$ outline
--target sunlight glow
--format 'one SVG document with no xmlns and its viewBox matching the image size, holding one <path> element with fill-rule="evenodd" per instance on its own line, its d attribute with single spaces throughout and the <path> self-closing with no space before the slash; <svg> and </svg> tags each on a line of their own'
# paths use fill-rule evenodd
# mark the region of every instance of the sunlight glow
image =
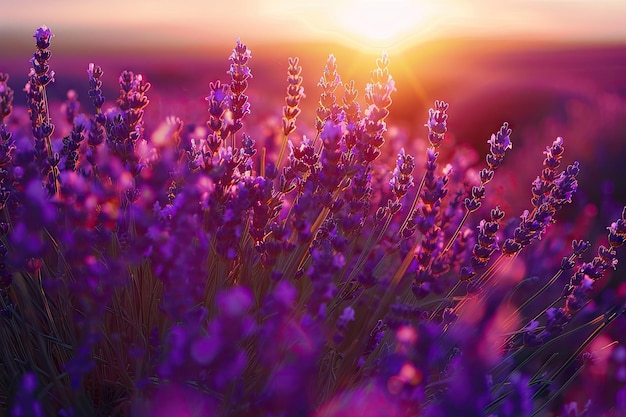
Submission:
<svg viewBox="0 0 626 417">
<path fill-rule="evenodd" d="M 56 46 L 63 39 L 75 46 L 88 45 L 91 51 L 109 45 L 116 50 L 122 47 L 133 49 L 138 45 L 162 48 L 192 47 L 229 44 L 239 37 L 253 42 L 339 42 L 372 53 L 385 49 L 391 53 L 401 52 L 413 44 L 439 38 L 475 37 L 504 39 L 539 39 L 579 41 L 609 40 L 626 41 L 626 25 L 622 24 L 626 11 L 626 1 L 620 0 L 440 0 L 240 0 L 234 10 L 232 2 L 197 0 L 183 0 L 174 4 L 169 0 L 107 0 L 104 8 L 102 0 L 54 0 L 32 0 L 28 3 L 36 4 L 37 14 L 16 0 L 0 0 L 3 22 L 0 26 L 0 47 L 5 51 L 16 48 L 14 39 L 29 39 L 33 29 L 44 23 L 58 35 Z"/>
<path fill-rule="evenodd" d="M 348 29 L 357 35 L 376 40 L 388 40 L 418 26 L 423 17 L 420 8 L 409 0 L 346 0 L 341 6 L 342 12 L 335 15 L 341 18 L 341 23 Z"/>
<path fill-rule="evenodd" d="M 346 32 L 347 36 L 360 43 L 366 43 L 371 46 L 384 47 L 396 47 L 417 36 L 425 30 L 427 21 L 432 15 L 427 2 L 419 0 L 345 0 L 336 6 L 340 10 L 335 15 L 335 24 Z"/>
</svg>

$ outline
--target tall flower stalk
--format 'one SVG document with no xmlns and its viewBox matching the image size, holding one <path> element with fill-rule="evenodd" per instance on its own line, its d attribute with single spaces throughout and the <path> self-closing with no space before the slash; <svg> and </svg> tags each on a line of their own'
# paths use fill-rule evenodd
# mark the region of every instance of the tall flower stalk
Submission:
<svg viewBox="0 0 626 417">
<path fill-rule="evenodd" d="M 29 80 L 24 89 L 27 97 L 32 130 L 35 141 L 36 156 L 42 177 L 46 178 L 46 188 L 51 195 L 56 194 L 58 187 L 58 170 L 57 165 L 59 161 L 58 155 L 54 155 L 52 147 L 51 138 L 55 127 L 50 118 L 46 87 L 54 81 L 54 71 L 50 70 L 49 62 L 51 55 L 50 46 L 53 35 L 50 29 L 42 25 L 34 34 L 37 49 L 30 61 L 32 66 L 29 75 Z"/>
</svg>

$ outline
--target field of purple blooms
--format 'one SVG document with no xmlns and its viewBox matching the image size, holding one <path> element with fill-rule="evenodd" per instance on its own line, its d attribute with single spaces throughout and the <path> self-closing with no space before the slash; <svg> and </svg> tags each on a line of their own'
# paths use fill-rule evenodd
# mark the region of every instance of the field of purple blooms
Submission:
<svg viewBox="0 0 626 417">
<path fill-rule="evenodd" d="M 312 114 L 307 113 L 300 60 L 288 58 L 286 86 L 274 97 L 254 97 L 250 49 L 238 40 L 224 69 L 230 77 L 205 85 L 204 108 L 194 108 L 199 97 L 172 97 L 171 106 L 188 109 L 182 117 L 170 116 L 166 94 L 151 90 L 150 75 L 126 71 L 112 77 L 96 64 L 86 63 L 85 80 L 72 79 L 73 88 L 88 84 L 88 98 L 81 103 L 75 90 L 67 91 L 67 100 L 49 99 L 55 80 L 51 30 L 42 25 L 35 33 L 35 49 L 26 86 L 14 85 L 5 72 L 0 76 L 0 416 L 186 416 L 342 417 L 346 416 L 503 417 L 546 416 L 571 417 L 626 416 L 625 288 L 615 270 L 626 235 L 626 209 L 611 199 L 610 183 L 602 184 L 604 203 L 571 204 L 585 176 L 585 147 L 567 140 L 590 130 L 588 119 L 557 125 L 566 132 L 543 138 L 543 154 L 529 155 L 530 141 L 517 154 L 516 132 L 504 121 L 482 142 L 486 155 L 478 157 L 479 145 L 465 144 L 448 130 L 454 104 L 438 100 L 424 116 L 423 140 L 409 140 L 407 133 L 388 122 L 396 87 L 386 52 L 375 63 L 363 92 L 339 74 L 340 61 L 330 54 L 317 87 Z M 596 131 L 617 126 L 603 107 L 591 125 Z M 151 116 L 151 94 L 159 94 L 158 118 Z M 117 81 L 117 97 L 105 97 L 105 85 Z M 268 117 L 276 101 L 283 108 L 276 117 Z M 528 175 L 529 159 L 537 162 L 537 171 Z M 258 117 L 251 103 L 266 103 Z M 22 89 L 25 105 L 15 96 Z M 584 162 L 570 160 L 569 151 Z"/>
</svg>

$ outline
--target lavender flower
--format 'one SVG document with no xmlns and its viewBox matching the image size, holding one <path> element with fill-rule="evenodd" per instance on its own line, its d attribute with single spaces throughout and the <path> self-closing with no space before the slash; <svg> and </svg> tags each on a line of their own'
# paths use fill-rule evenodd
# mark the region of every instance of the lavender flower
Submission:
<svg viewBox="0 0 626 417">
<path fill-rule="evenodd" d="M 480 171 L 480 186 L 473 186 L 471 191 L 472 197 L 465 199 L 465 207 L 470 212 L 476 211 L 482 205 L 481 201 L 485 195 L 485 185 L 492 180 L 496 169 L 502 164 L 506 151 L 512 148 L 512 143 L 510 139 L 511 129 L 508 128 L 508 123 L 505 122 L 497 134 L 493 134 L 488 142 L 490 145 L 490 152 L 486 157 L 488 168 Z"/>
<path fill-rule="evenodd" d="M 533 321 L 528 327 L 525 336 L 525 343 L 529 346 L 539 346 L 563 332 L 566 325 L 572 320 L 573 316 L 586 306 L 595 282 L 601 278 L 607 269 L 615 269 L 617 262 L 617 255 L 615 249 L 623 245 L 626 237 L 626 230 L 621 226 L 626 220 L 626 208 L 621 217 L 608 228 L 610 247 L 599 246 L 597 256 L 590 262 L 583 262 L 571 277 L 562 294 L 565 304 L 561 307 L 551 307 L 546 310 L 546 324 L 542 330 L 537 329 L 538 321 Z M 589 245 L 581 242 L 573 242 L 574 256 Z"/>
<path fill-rule="evenodd" d="M 209 110 L 210 117 L 207 125 L 214 134 L 207 139 L 209 146 L 213 152 L 218 152 L 217 151 L 221 145 L 221 141 L 227 137 L 228 131 L 224 117 L 224 112 L 229 105 L 228 86 L 223 84 L 218 80 L 214 83 L 209 83 L 210 94 L 205 98 L 209 103 Z"/>
<path fill-rule="evenodd" d="M 497 133 L 491 136 L 490 140 L 488 142 L 490 145 L 490 152 L 486 157 L 488 166 L 491 171 L 495 171 L 502 163 L 506 151 L 512 148 L 512 143 L 510 139 L 511 129 L 508 128 L 508 123 L 505 122 Z"/>
<path fill-rule="evenodd" d="M 439 147 L 444 138 L 447 131 L 447 120 L 448 116 L 447 111 L 449 106 L 447 102 L 436 100 L 434 109 L 429 109 L 429 116 L 427 124 L 424 126 L 428 127 L 429 133 L 428 138 L 431 145 L 435 148 Z"/>
<path fill-rule="evenodd" d="M 421 246 L 422 252 L 419 252 L 425 256 L 418 255 L 417 258 L 421 265 L 425 267 L 430 263 L 430 256 L 437 246 L 440 229 L 438 223 L 441 201 L 447 194 L 448 172 L 439 178 L 434 174 L 437 167 L 436 160 L 439 154 L 434 152 L 434 148 L 429 148 L 427 157 L 425 179 L 421 197 L 421 204 L 413 215 L 412 223 L 425 237 L 426 241 Z"/>
<path fill-rule="evenodd" d="M 63 148 L 61 152 L 61 157 L 66 159 L 62 170 L 76 170 L 78 158 L 79 157 L 78 153 L 80 145 L 84 138 L 83 134 L 85 129 L 84 119 L 76 123 L 72 120 L 74 124 L 71 134 L 63 138 Z"/>
<path fill-rule="evenodd" d="M 621 225 L 626 222 L 626 209 L 622 213 L 622 217 L 608 227 L 609 233 L 608 239 L 610 247 L 600 246 L 596 255 L 590 263 L 584 262 L 572 277 L 569 284 L 564 291 L 567 295 L 566 304 L 566 313 L 571 314 L 576 313 L 585 303 L 594 282 L 601 278 L 607 269 L 615 269 L 617 262 L 617 256 L 615 249 L 622 246 L 626 238 L 626 231 Z"/>
<path fill-rule="evenodd" d="M 118 80 L 120 87 L 120 95 L 116 102 L 118 108 L 107 111 L 105 126 L 107 134 L 107 141 L 108 149 L 116 155 L 133 175 L 137 176 L 143 168 L 135 153 L 137 142 L 143 135 L 143 123 L 144 110 L 149 103 L 146 93 L 151 87 L 150 83 L 146 82 L 141 74 L 136 74 L 131 71 L 125 70 L 121 74 Z"/>
<path fill-rule="evenodd" d="M 301 74 L 302 68 L 299 64 L 299 58 L 289 58 L 288 77 L 287 97 L 285 98 L 286 106 L 283 107 L 283 134 L 286 136 L 293 132 L 296 128 L 296 119 L 301 111 L 299 107 L 300 100 L 305 97 Z"/>
<path fill-rule="evenodd" d="M 439 182 L 435 179 L 434 171 L 437 167 L 436 160 L 438 156 L 436 149 L 443 139 L 447 130 L 447 121 L 448 115 L 445 113 L 448 107 L 448 103 L 436 101 L 435 106 L 437 110 L 429 109 L 429 122 L 424 126 L 428 127 L 431 145 L 427 150 L 427 157 L 426 168 L 423 179 L 418 188 L 417 192 L 409 210 L 408 215 L 399 230 L 399 236 L 403 239 L 407 239 L 413 235 L 417 227 L 417 218 L 418 212 L 416 209 L 419 201 L 423 195 L 423 188 L 426 182 L 427 175 L 431 189 L 427 198 L 430 200 L 435 197 L 443 192 L 443 183 Z M 437 191 L 437 186 L 441 186 L 439 191 Z M 431 136 L 436 139 L 431 140 Z M 433 219 L 431 215 L 431 224 Z"/>
<path fill-rule="evenodd" d="M 349 84 L 344 84 L 344 94 L 342 100 L 343 106 L 343 113 L 345 116 L 346 133 L 345 142 L 347 149 L 351 151 L 355 146 L 358 140 L 358 127 L 361 116 L 360 106 L 357 100 L 358 95 L 358 91 L 355 87 L 354 80 L 351 80 Z"/>
<path fill-rule="evenodd" d="M 37 29 L 33 36 L 36 40 L 36 44 L 39 50 L 43 50 L 49 48 L 50 44 L 50 39 L 54 36 L 51 31 L 47 26 L 43 25 Z"/>
<path fill-rule="evenodd" d="M 49 62 L 51 55 L 49 48 L 52 32 L 45 26 L 41 26 L 35 33 L 37 50 L 30 61 L 32 66 L 29 76 L 29 80 L 24 89 L 27 97 L 32 130 L 35 141 L 36 156 L 41 176 L 47 179 L 46 187 L 51 196 L 57 192 L 57 183 L 58 171 L 55 165 L 59 163 L 58 155 L 53 154 L 51 142 L 51 137 L 55 126 L 51 123 L 46 93 L 46 86 L 54 81 L 54 71 L 50 71 Z"/>
<path fill-rule="evenodd" d="M 356 145 L 358 159 L 363 162 L 370 163 L 379 157 L 381 153 L 380 148 L 384 142 L 383 134 L 386 130 L 386 126 L 385 119 L 389 113 L 388 107 L 392 104 L 391 95 L 395 90 L 395 84 L 393 79 L 389 73 L 389 58 L 385 51 L 381 58 L 377 59 L 377 68 L 371 72 L 371 80 L 366 87 L 365 100 L 367 107 L 363 121 L 360 127 L 360 135 L 359 140 Z"/>
<path fill-rule="evenodd" d="M 491 210 L 489 221 L 481 220 L 478 229 L 478 233 L 476 237 L 476 242 L 472 250 L 471 267 L 462 267 L 460 274 L 463 281 L 471 278 L 479 271 L 486 267 L 491 257 L 499 248 L 497 243 L 498 239 L 497 234 L 500 226 L 500 222 L 504 217 L 504 212 L 498 207 Z"/>
<path fill-rule="evenodd" d="M 503 253 L 507 255 L 513 255 L 536 239 L 540 239 L 549 224 L 553 222 L 553 218 L 557 211 L 561 209 L 565 203 L 569 203 L 578 186 L 576 178 L 579 172 L 578 162 L 574 162 L 558 175 L 552 173 L 552 169 L 544 169 L 542 174 L 552 182 L 537 180 L 533 183 L 533 205 L 538 204 L 532 212 L 525 211 L 522 215 L 520 224 L 515 230 L 514 237 L 506 240 L 502 247 Z M 547 156 L 543 164 L 549 167 L 558 167 L 558 159 L 554 158 L 551 148 L 546 151 Z M 561 155 L 562 139 L 558 138 L 553 145 L 556 149 L 555 154 Z M 539 198 L 539 183 L 544 184 L 540 187 L 546 188 L 543 197 Z"/>
<path fill-rule="evenodd" d="M 563 138 L 559 137 L 543 152 L 546 156 L 543 163 L 545 167 L 542 171 L 541 176 L 536 179 L 533 183 L 532 191 L 533 193 L 533 198 L 532 200 L 533 206 L 538 207 L 547 200 L 558 176 L 558 168 L 560 165 L 564 150 L 563 143 Z"/>
<path fill-rule="evenodd" d="M 102 81 L 101 79 L 104 74 L 101 67 L 97 66 L 93 63 L 90 63 L 87 70 L 89 81 L 89 87 L 88 94 L 96 110 L 96 114 L 95 118 L 96 122 L 103 126 L 105 123 L 105 119 L 102 113 L 102 106 L 104 105 L 105 99 L 102 90 Z"/>
<path fill-rule="evenodd" d="M 243 127 L 242 120 L 245 115 L 250 113 L 250 105 L 248 101 L 248 96 L 244 94 L 248 85 L 248 79 L 253 78 L 247 63 L 251 56 L 251 52 L 238 38 L 236 46 L 229 59 L 231 62 L 230 68 L 228 72 L 231 76 L 230 91 L 230 109 L 232 113 L 232 124 L 228 127 L 229 133 L 234 134 Z"/>
<path fill-rule="evenodd" d="M 414 158 L 406 153 L 403 147 L 398 155 L 396 167 L 393 172 L 393 176 L 390 182 L 393 194 L 398 202 L 402 199 L 414 184 L 412 175 L 414 167 Z"/>
<path fill-rule="evenodd" d="M 340 77 L 337 72 L 336 58 L 331 54 L 328 58 L 324 72 L 318 84 L 322 89 L 319 102 L 319 106 L 316 111 L 316 115 L 315 126 L 318 132 L 321 132 L 327 120 L 333 118 L 335 123 L 339 122 L 338 118 L 340 114 L 340 108 L 336 102 L 335 90 L 342 84 Z"/>
</svg>

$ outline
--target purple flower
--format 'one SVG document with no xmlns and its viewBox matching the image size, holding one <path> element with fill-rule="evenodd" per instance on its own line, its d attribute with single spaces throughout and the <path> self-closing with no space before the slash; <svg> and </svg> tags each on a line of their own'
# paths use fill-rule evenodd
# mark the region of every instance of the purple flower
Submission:
<svg viewBox="0 0 626 417">
<path fill-rule="evenodd" d="M 339 118 L 341 113 L 341 108 L 337 105 L 336 100 L 335 92 L 338 87 L 342 85 L 340 77 L 337 71 L 336 59 L 333 54 L 330 54 L 327 61 L 322 77 L 317 85 L 322 88 L 322 92 L 320 96 L 319 105 L 316 111 L 316 117 L 315 126 L 318 132 L 322 131 L 327 120 L 333 118 L 335 123 L 339 122 Z"/>
<path fill-rule="evenodd" d="M 447 131 L 447 121 L 448 117 L 447 112 L 449 106 L 447 102 L 436 100 L 434 109 L 429 109 L 429 116 L 428 121 L 425 126 L 427 127 L 429 132 L 428 137 L 430 144 L 435 148 L 439 147 L 444 138 Z"/>
<path fill-rule="evenodd" d="M 506 151 L 512 148 L 512 143 L 510 139 L 511 130 L 506 121 L 497 133 L 492 135 L 488 142 L 490 145 L 490 153 L 486 156 L 486 160 L 488 168 L 481 170 L 479 174 L 480 178 L 480 186 L 472 186 L 471 198 L 466 198 L 464 202 L 466 209 L 470 213 L 479 209 L 485 196 L 485 185 L 491 181 L 497 168 L 502 164 Z"/>
<path fill-rule="evenodd" d="M 557 178 L 562 177 L 563 174 L 559 175 L 557 170 L 560 165 L 564 150 L 563 141 L 563 137 L 557 137 L 554 141 L 551 146 L 547 147 L 544 153 L 546 156 L 542 164 L 547 168 L 543 169 L 540 176 L 533 182 L 532 187 L 533 198 L 531 200 L 533 206 L 537 207 L 546 202 L 554 187 L 554 183 Z"/>
<path fill-rule="evenodd" d="M 89 89 L 88 94 L 92 101 L 96 110 L 97 115 L 101 115 L 101 109 L 105 101 L 105 97 L 102 93 L 102 84 L 101 77 L 103 76 L 103 72 L 100 66 L 95 66 L 95 63 L 90 63 L 87 70 L 89 79 Z M 103 124 L 103 120 L 97 116 L 96 120 L 101 124 Z"/>
<path fill-rule="evenodd" d="M 413 170 L 415 165 L 414 158 L 405 152 L 404 148 L 402 148 L 399 153 L 397 159 L 396 166 L 393 172 L 392 179 L 390 180 L 391 190 L 394 195 L 397 202 L 399 202 L 414 185 L 413 176 Z"/>
<path fill-rule="evenodd" d="M 229 133 L 234 134 L 243 127 L 242 120 L 245 115 L 250 113 L 250 105 L 248 101 L 248 96 L 244 94 L 248 86 L 248 80 L 252 75 L 247 63 L 251 56 L 251 51 L 237 38 L 237 43 L 230 57 L 231 64 L 228 72 L 231 76 L 230 93 L 230 109 L 232 113 L 232 123 L 229 127 Z"/>
<path fill-rule="evenodd" d="M 552 148 L 547 148 L 547 156 L 543 163 L 549 168 L 542 169 L 542 177 L 533 182 L 532 190 L 533 194 L 532 203 L 535 208 L 532 213 L 525 211 L 521 218 L 520 224 L 515 230 L 513 238 L 508 238 L 503 245 L 503 253 L 510 255 L 515 254 L 536 239 L 541 239 L 548 225 L 552 223 L 555 214 L 567 203 L 571 202 L 571 198 L 578 185 L 576 178 L 579 172 L 578 162 L 575 162 L 557 175 L 555 170 L 558 166 L 562 152 L 562 137 L 554 141 Z"/>
<path fill-rule="evenodd" d="M 485 268 L 494 252 L 499 250 L 497 234 L 500 226 L 500 220 L 504 218 L 504 213 L 498 206 L 491 210 L 490 220 L 481 220 L 478 226 L 478 232 L 475 243 L 472 250 L 471 267 L 465 267 L 462 274 L 466 280 Z"/>
<path fill-rule="evenodd" d="M 388 68 L 389 64 L 389 56 L 384 50 L 381 57 L 377 59 L 377 67 L 372 73 L 371 82 L 366 85 L 365 101 L 370 107 L 370 111 L 372 111 L 372 105 L 378 110 L 386 109 L 392 104 L 391 93 L 396 91 L 395 84 L 392 77 L 389 74 Z M 374 117 L 375 120 L 383 120 L 376 117 Z M 384 111 L 381 115 L 386 114 Z"/>
<path fill-rule="evenodd" d="M 491 171 L 495 171 L 501 164 L 506 151 L 512 148 L 512 143 L 510 139 L 511 129 L 508 128 L 508 123 L 505 122 L 497 133 L 498 134 L 493 134 L 488 142 L 490 145 L 490 152 L 486 157 L 488 166 Z"/>
<path fill-rule="evenodd" d="M 216 152 L 221 145 L 221 141 L 227 137 L 228 131 L 224 115 L 225 110 L 231 105 L 229 103 L 230 97 L 228 93 L 229 85 L 223 84 L 219 81 L 209 83 L 210 94 L 204 99 L 209 102 L 209 120 L 207 121 L 207 125 L 215 135 L 214 139 L 219 142 L 214 146 L 210 146 L 212 151 Z"/>
<path fill-rule="evenodd" d="M 299 64 L 299 58 L 289 58 L 288 75 L 287 82 L 288 80 L 287 95 L 285 99 L 286 104 L 283 108 L 283 134 L 286 136 L 293 132 L 296 128 L 296 119 L 301 111 L 299 107 L 300 100 L 305 97 L 304 92 L 304 87 L 301 85 L 303 80 L 301 76 L 302 68 Z"/>
<path fill-rule="evenodd" d="M 50 45 L 50 39 L 54 36 L 50 29 L 47 26 L 43 25 L 38 28 L 33 36 L 36 40 L 37 47 L 40 49 L 47 49 Z"/>
<path fill-rule="evenodd" d="M 389 114 L 388 107 L 392 104 L 391 95 L 396 90 L 394 81 L 388 70 L 389 60 L 387 53 L 383 52 L 382 58 L 377 59 L 377 67 L 371 74 L 371 81 L 366 85 L 365 100 L 367 107 L 365 111 L 365 116 L 359 126 L 358 135 L 359 140 L 357 141 L 356 146 L 358 160 L 366 163 L 370 163 L 377 159 L 381 154 L 381 148 L 385 141 L 383 135 L 387 131 L 385 119 Z"/>
</svg>

